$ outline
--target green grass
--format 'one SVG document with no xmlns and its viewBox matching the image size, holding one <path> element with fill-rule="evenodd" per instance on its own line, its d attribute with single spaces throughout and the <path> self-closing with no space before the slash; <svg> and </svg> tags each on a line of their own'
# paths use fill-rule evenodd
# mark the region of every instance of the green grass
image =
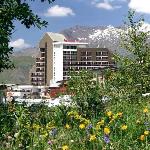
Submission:
<svg viewBox="0 0 150 150">
<path fill-rule="evenodd" d="M 117 103 L 116 105 L 106 105 L 106 111 L 101 114 L 101 116 L 94 117 L 90 119 L 85 116 L 87 115 L 78 113 L 78 111 L 72 107 L 60 106 L 52 108 L 42 105 L 37 105 L 30 107 L 14 105 L 10 104 L 5 107 L 0 106 L 0 119 L 4 121 L 0 124 L 0 140 L 1 148 L 8 146 L 7 150 L 14 150 L 20 146 L 22 149 L 26 147 L 27 149 L 36 150 L 47 150 L 50 148 L 56 150 L 63 149 L 63 146 L 67 146 L 66 150 L 108 150 L 112 149 L 115 150 L 125 150 L 129 149 L 134 150 L 142 150 L 140 149 L 149 150 L 150 148 L 150 132 L 146 135 L 144 132 L 149 131 L 150 121 L 150 112 L 143 112 L 144 109 L 150 110 L 149 100 L 143 100 L 142 103 L 135 104 L 131 104 L 125 101 L 121 103 Z M 104 139 L 104 137 L 109 139 L 108 144 Z M 110 133 L 103 130 L 106 128 L 110 131 Z M 123 131 L 122 126 L 128 126 Z M 144 134 L 144 138 L 139 138 Z M 80 125 L 84 127 L 80 129 Z"/>
</svg>

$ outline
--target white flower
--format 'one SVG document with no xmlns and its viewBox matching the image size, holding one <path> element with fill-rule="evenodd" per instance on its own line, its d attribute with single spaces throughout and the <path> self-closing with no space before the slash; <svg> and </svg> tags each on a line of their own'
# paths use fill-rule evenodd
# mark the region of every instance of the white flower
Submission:
<svg viewBox="0 0 150 150">
<path fill-rule="evenodd" d="M 20 133 L 15 133 L 14 136 L 16 138 L 18 138 L 19 134 Z"/>
</svg>

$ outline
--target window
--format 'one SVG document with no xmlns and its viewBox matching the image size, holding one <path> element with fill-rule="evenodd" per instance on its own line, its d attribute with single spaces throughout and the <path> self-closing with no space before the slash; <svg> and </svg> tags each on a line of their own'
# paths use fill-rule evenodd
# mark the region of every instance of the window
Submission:
<svg viewBox="0 0 150 150">
<path fill-rule="evenodd" d="M 81 57 L 81 61 L 85 61 L 86 59 L 86 57 Z"/>
<path fill-rule="evenodd" d="M 59 44 L 54 44 L 54 48 L 60 48 L 62 46 Z"/>
<path fill-rule="evenodd" d="M 96 57 L 96 59 L 97 61 L 102 60 L 102 57 Z"/>
<path fill-rule="evenodd" d="M 91 56 L 92 54 L 92 52 L 87 52 L 87 56 Z"/>
<path fill-rule="evenodd" d="M 102 52 L 103 57 L 104 56 L 107 56 L 108 54 L 107 50 L 106 52 Z"/>
<path fill-rule="evenodd" d="M 81 52 L 81 56 L 86 56 L 86 52 Z"/>
<path fill-rule="evenodd" d="M 107 60 L 109 58 L 107 57 L 102 57 L 102 60 Z"/>
<path fill-rule="evenodd" d="M 70 51 L 63 51 L 63 54 L 66 55 L 70 55 Z"/>
<path fill-rule="evenodd" d="M 97 53 L 96 51 L 96 56 L 101 56 L 102 54 L 101 50 L 100 52 L 99 50 Z"/>
<path fill-rule="evenodd" d="M 102 62 L 102 64 L 106 65 L 107 64 L 109 63 L 107 62 Z"/>
</svg>

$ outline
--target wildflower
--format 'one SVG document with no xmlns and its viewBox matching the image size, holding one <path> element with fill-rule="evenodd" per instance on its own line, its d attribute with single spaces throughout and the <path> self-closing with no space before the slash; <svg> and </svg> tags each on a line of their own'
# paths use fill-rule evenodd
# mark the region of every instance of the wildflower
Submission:
<svg viewBox="0 0 150 150">
<path fill-rule="evenodd" d="M 113 118 L 112 118 L 109 123 L 111 123 L 115 120 Z"/>
<path fill-rule="evenodd" d="M 7 137 L 9 142 L 10 141 L 12 140 L 12 137 L 10 136 Z"/>
<path fill-rule="evenodd" d="M 71 143 L 75 142 L 73 141 L 75 140 L 70 140 Z"/>
<path fill-rule="evenodd" d="M 111 117 L 112 116 L 112 112 L 110 111 L 109 111 L 106 113 L 108 117 Z"/>
<path fill-rule="evenodd" d="M 38 124 L 33 124 L 33 129 L 38 130 L 40 127 Z"/>
<path fill-rule="evenodd" d="M 122 117 L 123 113 L 122 112 L 118 112 L 117 115 L 120 117 Z"/>
<path fill-rule="evenodd" d="M 102 125 L 104 125 L 104 120 L 103 119 L 96 124 L 101 126 Z"/>
<path fill-rule="evenodd" d="M 139 124 L 141 123 L 140 120 L 137 120 L 136 123 Z"/>
<path fill-rule="evenodd" d="M 117 119 L 118 115 L 119 114 L 116 114 L 111 117 L 114 119 L 112 120 Z"/>
<path fill-rule="evenodd" d="M 96 130 L 99 130 L 100 129 L 100 125 L 98 123 L 96 126 Z"/>
<path fill-rule="evenodd" d="M 85 128 L 85 124 L 80 124 L 79 127 L 80 129 L 84 129 Z"/>
<path fill-rule="evenodd" d="M 82 118 L 81 115 L 77 115 L 79 114 L 75 115 L 75 119 L 80 120 Z"/>
<path fill-rule="evenodd" d="M 110 140 L 108 135 L 104 135 L 104 139 L 105 143 L 108 143 L 106 144 L 110 143 Z"/>
<path fill-rule="evenodd" d="M 93 127 L 92 124 L 90 124 L 85 128 L 88 130 L 89 130 Z"/>
<path fill-rule="evenodd" d="M 53 144 L 51 140 L 49 140 L 48 143 L 50 145 L 52 145 Z"/>
<path fill-rule="evenodd" d="M 96 135 L 90 135 L 90 141 L 92 141 L 96 140 Z"/>
<path fill-rule="evenodd" d="M 143 111 L 144 113 L 148 113 L 148 109 L 146 107 Z"/>
<path fill-rule="evenodd" d="M 107 127 L 104 128 L 104 132 L 107 136 L 110 132 L 110 129 Z"/>
<path fill-rule="evenodd" d="M 69 123 L 68 125 L 67 123 L 65 127 L 68 129 L 70 129 Z"/>
<path fill-rule="evenodd" d="M 58 129 L 54 128 L 50 131 L 50 135 L 55 136 L 57 134 L 57 130 Z"/>
<path fill-rule="evenodd" d="M 79 114 L 75 111 L 70 111 L 69 113 L 68 111 L 68 116 L 72 117 L 77 115 Z"/>
<path fill-rule="evenodd" d="M 9 144 L 11 143 L 6 143 L 6 148 L 8 148 L 9 149 L 11 145 Z"/>
<path fill-rule="evenodd" d="M 21 144 L 19 144 L 18 147 L 21 148 L 24 146 Z"/>
<path fill-rule="evenodd" d="M 127 125 L 122 125 L 121 128 L 122 130 L 126 130 L 127 129 Z"/>
<path fill-rule="evenodd" d="M 62 150 L 69 150 L 69 147 L 67 145 L 63 145 L 65 146 L 62 146 Z"/>
<path fill-rule="evenodd" d="M 144 122 L 145 127 L 146 126 L 149 126 L 149 123 L 148 122 Z"/>
<path fill-rule="evenodd" d="M 145 135 L 141 135 L 139 139 L 142 141 L 144 141 L 145 137 Z"/>
<path fill-rule="evenodd" d="M 14 136 L 16 138 L 18 138 L 19 134 L 20 133 L 15 133 Z"/>
<path fill-rule="evenodd" d="M 146 135 L 146 137 L 149 133 L 149 131 L 144 131 L 144 135 Z"/>
<path fill-rule="evenodd" d="M 90 120 L 86 119 L 84 119 L 84 123 L 87 125 L 90 124 Z"/>
</svg>

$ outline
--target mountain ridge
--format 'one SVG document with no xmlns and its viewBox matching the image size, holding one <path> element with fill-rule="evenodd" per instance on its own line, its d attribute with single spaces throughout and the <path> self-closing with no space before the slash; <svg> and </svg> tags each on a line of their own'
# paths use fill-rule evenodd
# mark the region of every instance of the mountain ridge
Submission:
<svg viewBox="0 0 150 150">
<path fill-rule="evenodd" d="M 125 30 L 125 26 L 121 26 L 115 27 L 111 25 L 107 26 L 83 26 L 77 25 L 72 27 L 64 29 L 65 30 L 60 31 L 60 33 L 64 35 L 68 40 L 76 41 L 85 42 L 89 43 L 89 47 L 95 47 L 108 48 L 111 52 L 120 54 L 121 55 L 128 55 L 128 54 L 125 50 L 120 48 L 120 32 L 124 31 Z M 29 48 L 14 52 L 12 56 L 13 56 L 14 61 L 18 62 L 17 63 L 16 69 L 10 71 L 7 70 L 2 73 L 0 73 L 0 83 L 5 82 L 3 81 L 8 81 L 12 83 L 23 84 L 29 84 L 29 71 L 34 63 L 35 63 L 35 57 L 38 55 L 39 49 L 36 47 L 32 48 Z M 149 24 L 147 30 L 149 30 L 150 32 L 150 26 Z M 146 26 L 148 24 L 144 24 L 146 28 Z M 8 76 L 8 74 L 11 74 L 11 76 Z M 28 58 L 28 62 L 27 60 Z"/>
</svg>

